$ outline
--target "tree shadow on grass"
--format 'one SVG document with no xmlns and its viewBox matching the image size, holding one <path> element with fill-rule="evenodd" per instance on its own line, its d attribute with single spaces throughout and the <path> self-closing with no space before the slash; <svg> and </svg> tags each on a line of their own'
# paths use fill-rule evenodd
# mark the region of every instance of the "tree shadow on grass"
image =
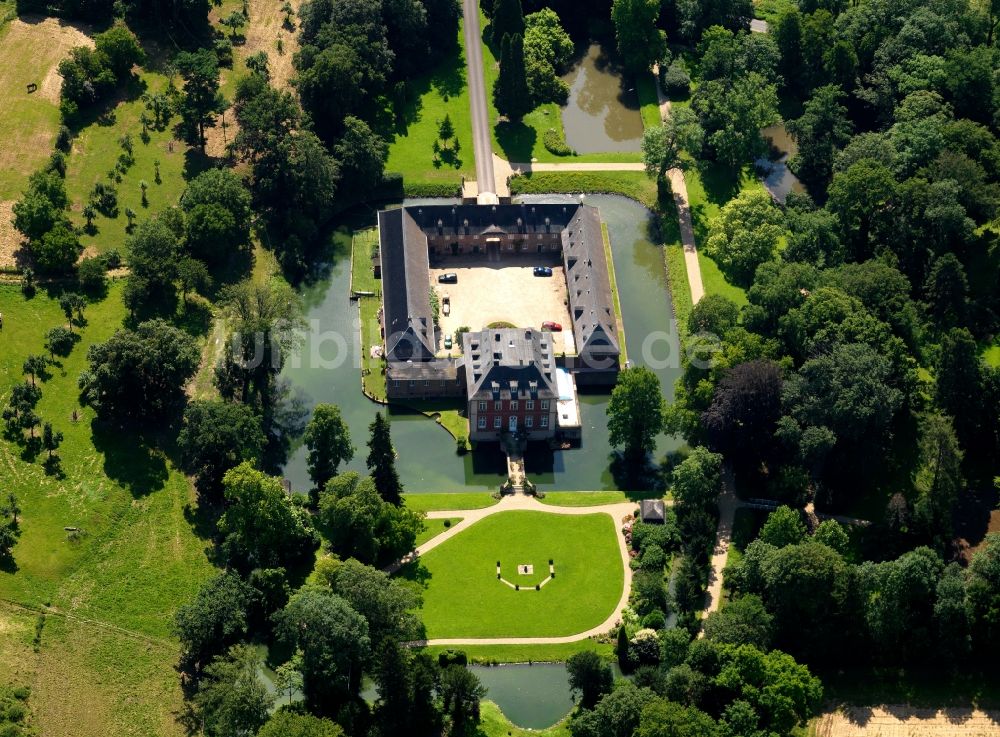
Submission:
<svg viewBox="0 0 1000 737">
<path fill-rule="evenodd" d="M 433 576 L 419 558 L 405 564 L 399 568 L 395 575 L 403 579 L 416 583 L 425 588 Z"/>
<path fill-rule="evenodd" d="M 133 429 L 116 427 L 95 419 L 91 423 L 92 437 L 96 450 L 104 456 L 103 470 L 109 478 L 127 488 L 134 497 L 142 497 L 163 488 L 169 475 L 165 455 L 149 446 Z"/>
<path fill-rule="evenodd" d="M 509 162 L 530 162 L 538 136 L 537 131 L 532 127 L 520 122 L 502 121 L 497 124 L 495 128 L 497 142 Z"/>
</svg>

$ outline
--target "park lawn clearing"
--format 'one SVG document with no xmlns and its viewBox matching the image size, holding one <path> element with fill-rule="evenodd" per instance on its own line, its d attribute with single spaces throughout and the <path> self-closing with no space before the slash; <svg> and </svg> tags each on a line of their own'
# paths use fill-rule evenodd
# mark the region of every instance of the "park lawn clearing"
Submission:
<svg viewBox="0 0 1000 737">
<path fill-rule="evenodd" d="M 622 592 L 624 576 L 614 522 L 608 515 L 560 515 L 531 511 L 509 511 L 488 516 L 420 558 L 420 568 L 427 570 L 422 613 L 428 638 L 551 637 L 572 635 L 599 625 L 613 612 Z M 556 576 L 537 592 L 532 588 L 549 576 L 549 559 L 554 561 Z M 504 579 L 531 590 L 516 591 L 497 579 L 497 560 Z M 532 564 L 534 571 L 529 575 L 519 575 L 517 565 Z"/>
<path fill-rule="evenodd" d="M 9 620 L 12 636 L 0 649 L 1 671 L 32 688 L 31 702 L 40 734 L 71 737 L 108 735 L 182 735 L 183 729 L 175 717 L 184 708 L 179 680 L 174 669 L 180 648 L 171 631 L 176 607 L 192 599 L 204 580 L 214 573 L 204 553 L 212 542 L 195 534 L 194 494 L 190 484 L 161 451 L 148 447 L 135 434 L 106 429 L 94 423 L 94 411 L 78 404 L 77 376 L 85 368 L 88 346 L 106 340 L 120 325 L 125 313 L 121 300 L 123 282 L 114 282 L 106 299 L 88 306 L 80 340 L 67 358 L 50 367 L 37 413 L 66 435 L 59 451 L 65 478 L 46 475 L 40 460 L 27 462 L 16 444 L 0 439 L 0 466 L 6 490 L 14 492 L 20 503 L 22 535 L 13 552 L 17 572 L 0 572 L 0 632 Z M 0 402 L 5 400 L 14 384 L 22 380 L 21 365 L 27 355 L 41 352 L 44 332 L 66 322 L 56 297 L 41 290 L 29 301 L 14 287 L 0 287 L 0 312 L 4 313 L 3 350 L 0 354 Z M 38 616 L 32 609 L 49 605 L 36 653 L 33 640 Z M 71 541 L 65 526 L 80 528 L 79 540 Z"/>
<path fill-rule="evenodd" d="M 989 365 L 995 368 L 1000 367 L 1000 339 L 996 339 L 992 345 L 985 347 L 981 355 L 984 361 Z"/>
<path fill-rule="evenodd" d="M 410 94 L 416 98 L 403 113 L 403 128 L 395 130 L 395 138 L 390 143 L 386 171 L 403 174 L 404 192 L 418 193 L 428 185 L 453 184 L 456 193 L 460 187 L 462 178 L 475 179 L 474 149 L 464 50 L 464 20 L 458 30 L 459 44 L 455 53 L 428 73 L 415 79 L 409 84 Z M 447 114 L 450 118 L 461 148 L 452 161 L 442 160 L 435 165 L 433 146 L 438 139 L 439 125 Z M 448 146 L 453 147 L 455 139 L 451 139 Z"/>
<path fill-rule="evenodd" d="M 660 126 L 663 122 L 660 114 L 659 99 L 656 88 L 658 81 L 653 74 L 641 74 L 636 77 L 636 90 L 640 105 L 640 113 L 642 118 L 644 129 Z"/>
<path fill-rule="evenodd" d="M 462 517 L 450 517 L 445 519 L 438 518 L 425 520 L 422 531 L 416 537 L 414 546 L 418 547 L 446 531 L 453 525 L 461 521 Z"/>
<path fill-rule="evenodd" d="M 458 493 L 404 493 L 405 505 L 411 510 L 424 512 L 439 511 L 482 509 L 497 504 L 499 500 L 493 497 L 490 492 L 462 492 Z"/>
</svg>

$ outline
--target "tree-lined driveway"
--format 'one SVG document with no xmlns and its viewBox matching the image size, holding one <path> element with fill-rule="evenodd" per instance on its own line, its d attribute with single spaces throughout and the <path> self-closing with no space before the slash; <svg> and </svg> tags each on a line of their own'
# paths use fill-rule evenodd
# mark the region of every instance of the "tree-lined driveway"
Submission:
<svg viewBox="0 0 1000 737">
<path fill-rule="evenodd" d="M 467 73 L 472 123 L 477 184 L 479 193 L 489 192 L 497 193 L 493 168 L 492 149 L 489 117 L 486 97 L 479 11 L 478 0 L 463 0 L 464 27 L 466 51 Z"/>
</svg>

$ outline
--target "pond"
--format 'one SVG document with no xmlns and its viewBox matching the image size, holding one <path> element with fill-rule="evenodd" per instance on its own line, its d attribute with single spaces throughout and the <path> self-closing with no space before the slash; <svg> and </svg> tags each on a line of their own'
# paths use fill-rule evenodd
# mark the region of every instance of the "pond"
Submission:
<svg viewBox="0 0 1000 737">
<path fill-rule="evenodd" d="M 562 109 L 562 118 L 567 144 L 579 153 L 640 151 L 643 129 L 638 98 L 632 83 L 622 76 L 620 68 L 598 44 L 591 44 L 586 52 L 562 78 L 569 85 L 570 91 L 567 103 Z"/>
<path fill-rule="evenodd" d="M 495 702 L 512 723 L 522 728 L 543 729 L 554 725 L 568 714 L 575 704 L 570 691 L 567 671 L 564 663 L 539 663 L 496 666 L 469 666 L 488 691 L 485 698 Z"/>
<path fill-rule="evenodd" d="M 292 356 L 282 374 L 298 401 L 308 409 L 321 402 L 337 403 L 349 427 L 357 453 L 346 469 L 365 473 L 366 441 L 374 413 L 385 408 L 370 401 L 361 394 L 359 320 L 357 306 L 349 301 L 350 253 L 337 253 L 326 277 L 301 291 L 310 331 L 297 356 Z M 671 400 L 674 382 L 680 374 L 670 296 L 661 248 L 651 242 L 652 213 L 637 203 L 621 196 L 589 195 L 585 202 L 598 207 L 609 229 L 629 357 L 635 364 L 652 366 L 659 377 L 667 400 Z M 505 459 L 497 446 L 487 446 L 461 456 L 456 454 L 454 442 L 444 429 L 422 414 L 395 408 L 389 410 L 394 445 L 398 453 L 397 468 L 408 492 L 450 492 L 496 489 L 506 477 Z M 617 488 L 610 469 L 611 449 L 608 439 L 606 412 L 608 393 L 581 395 L 582 447 L 561 451 L 532 448 L 526 458 L 528 477 L 544 490 L 608 490 Z M 298 492 L 310 488 L 304 446 L 295 449 L 283 471 Z M 348 337 L 339 347 L 310 338 L 326 331 Z M 657 458 L 679 446 L 679 440 L 662 436 L 658 440 Z M 337 367 L 325 368 L 312 367 L 306 359 L 314 350 Z M 525 196 L 524 202 L 574 201 L 570 196 Z M 343 352 L 345 360 L 337 362 L 338 351 Z"/>
<path fill-rule="evenodd" d="M 762 129 L 761 134 L 769 143 L 771 151 L 768 158 L 759 159 L 754 163 L 758 169 L 763 172 L 762 181 L 765 187 L 777 201 L 783 203 L 790 192 L 805 193 L 805 187 L 787 166 L 787 160 L 798 152 L 797 145 L 783 122 Z"/>
</svg>

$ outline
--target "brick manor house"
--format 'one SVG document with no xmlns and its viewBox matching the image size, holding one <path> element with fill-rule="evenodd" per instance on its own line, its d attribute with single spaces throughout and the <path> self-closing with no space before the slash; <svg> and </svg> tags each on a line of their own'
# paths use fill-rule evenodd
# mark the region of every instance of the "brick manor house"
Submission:
<svg viewBox="0 0 1000 737">
<path fill-rule="evenodd" d="M 383 303 L 380 317 L 386 362 L 387 395 L 391 399 L 466 398 L 471 440 L 498 440 L 507 432 L 531 440 L 579 436 L 579 419 L 575 393 L 575 383 L 614 384 L 619 366 L 620 342 L 598 208 L 577 204 L 492 205 L 426 205 L 379 211 L 378 221 Z M 429 296 L 431 260 L 438 266 L 452 256 L 482 257 L 484 264 L 527 254 L 544 254 L 561 260 L 565 276 L 575 355 L 555 356 L 551 336 L 537 327 L 486 329 L 461 335 L 462 356 L 438 357 L 444 336 L 434 323 Z"/>
</svg>

